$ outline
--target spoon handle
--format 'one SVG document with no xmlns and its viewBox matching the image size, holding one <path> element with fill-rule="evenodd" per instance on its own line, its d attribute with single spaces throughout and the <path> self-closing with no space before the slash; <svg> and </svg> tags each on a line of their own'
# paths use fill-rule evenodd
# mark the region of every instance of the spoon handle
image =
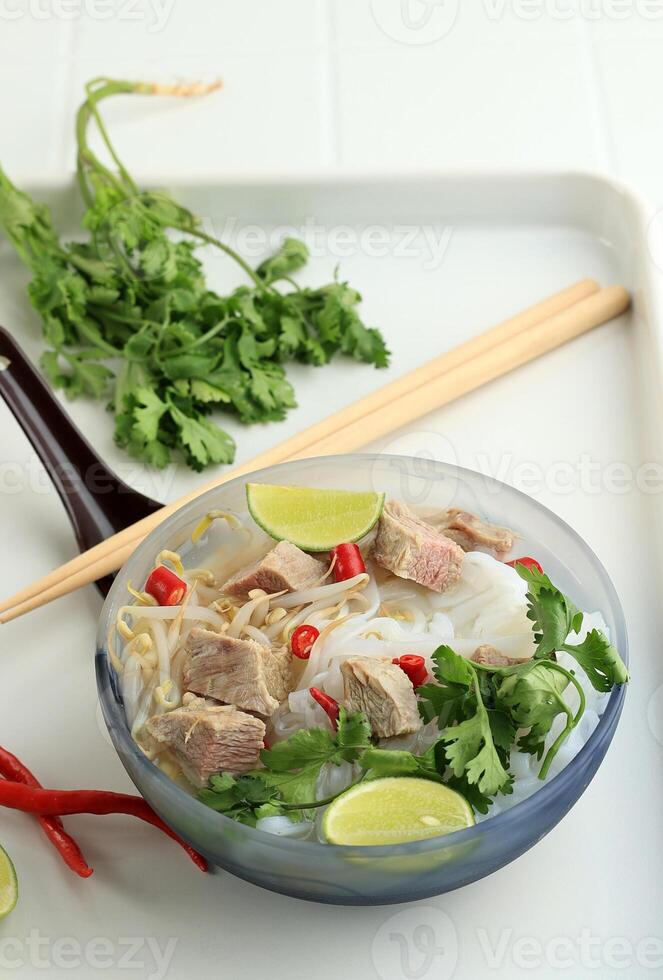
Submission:
<svg viewBox="0 0 663 980">
<path fill-rule="evenodd" d="M 73 528 L 79 549 L 83 551 L 106 539 L 132 522 L 158 509 L 161 505 L 131 488 L 116 476 L 105 464 L 70 418 L 9 332 L 0 326 L 0 394 L 32 445 L 62 501 Z M 107 591 L 109 578 L 101 581 L 102 591 Z"/>
</svg>

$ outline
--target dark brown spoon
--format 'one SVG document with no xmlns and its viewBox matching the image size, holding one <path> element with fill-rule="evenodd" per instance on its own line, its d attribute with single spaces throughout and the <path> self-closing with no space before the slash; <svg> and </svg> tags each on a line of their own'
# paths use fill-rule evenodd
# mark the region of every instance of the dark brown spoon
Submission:
<svg viewBox="0 0 663 980">
<path fill-rule="evenodd" d="M 109 470 L 64 410 L 21 349 L 6 329 L 0 328 L 0 394 L 30 441 L 63 503 L 74 530 L 79 549 L 84 551 L 162 507 L 160 503 L 134 490 Z M 107 576 L 95 584 L 105 597 L 112 582 L 112 576 Z"/>
</svg>

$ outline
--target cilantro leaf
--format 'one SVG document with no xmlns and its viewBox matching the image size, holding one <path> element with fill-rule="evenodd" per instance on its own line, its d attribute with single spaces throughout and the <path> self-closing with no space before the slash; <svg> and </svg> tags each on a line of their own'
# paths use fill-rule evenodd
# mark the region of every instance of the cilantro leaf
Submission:
<svg viewBox="0 0 663 980">
<path fill-rule="evenodd" d="M 417 690 L 420 713 L 425 723 L 437 717 L 439 728 L 443 728 L 466 717 L 468 708 L 472 701 L 474 673 L 471 667 L 465 659 L 457 655 L 450 647 L 442 645 L 432 655 L 434 675 L 439 683 L 431 683 L 419 686 Z"/>
<path fill-rule="evenodd" d="M 474 714 L 457 724 L 445 727 L 440 735 L 446 746 L 446 757 L 455 777 L 464 776 L 471 785 L 476 784 L 482 794 L 493 795 L 510 781 L 509 773 L 503 765 L 495 745 L 488 712 L 483 702 L 479 682 L 476 674 L 468 662 L 468 668 L 473 671 Z"/>
<path fill-rule="evenodd" d="M 537 649 L 536 656 L 546 656 L 559 649 L 571 631 L 581 629 L 583 615 L 575 606 L 550 580 L 547 575 L 534 567 L 530 569 L 521 563 L 517 563 L 515 568 L 518 573 L 527 583 L 528 618 L 532 621 Z"/>
<path fill-rule="evenodd" d="M 177 428 L 182 447 L 192 468 L 200 470 L 211 463 L 227 463 L 232 462 L 234 455 L 234 442 L 230 436 L 215 424 L 201 416 L 188 415 L 176 406 L 173 402 L 169 400 L 169 413 Z"/>
<path fill-rule="evenodd" d="M 534 625 L 534 634 L 537 645 L 536 658 L 548 657 L 556 651 L 566 651 L 581 665 L 596 690 L 607 692 L 616 684 L 628 682 L 628 672 L 618 652 L 601 631 L 594 628 L 580 644 L 567 643 L 570 632 L 577 632 L 582 628 L 583 614 L 575 606 L 550 580 L 548 576 L 534 568 L 530 569 L 519 563 L 515 566 L 518 573 L 528 584 L 528 616 Z"/>
<path fill-rule="evenodd" d="M 41 358 L 41 365 L 48 379 L 53 387 L 63 389 L 68 398 L 75 398 L 82 394 L 87 394 L 100 399 L 107 392 L 109 382 L 113 376 L 111 371 L 103 365 L 95 363 L 87 358 L 85 351 L 81 351 L 77 354 L 69 354 L 68 352 L 46 351 Z"/>
<path fill-rule="evenodd" d="M 487 814 L 493 802 L 491 795 L 482 792 L 476 784 L 470 783 L 464 774 L 460 776 L 453 775 L 445 779 L 445 784 L 462 795 L 473 808 L 476 811 L 483 814 Z M 503 787 L 502 792 L 509 791 Z"/>
<path fill-rule="evenodd" d="M 508 712 L 515 727 L 529 730 L 520 739 L 519 744 L 522 749 L 533 754 L 540 759 L 544 750 L 544 741 L 557 715 L 563 713 L 570 717 L 570 710 L 561 695 L 568 685 L 568 678 L 564 672 L 556 669 L 552 661 L 533 661 L 506 672 L 500 677 L 497 689 L 497 700 Z"/>
<path fill-rule="evenodd" d="M 309 251 L 304 242 L 293 238 L 285 238 L 278 251 L 272 256 L 260 264 L 256 270 L 257 275 L 267 283 L 270 284 L 278 280 L 291 276 L 305 265 L 309 257 Z"/>
<path fill-rule="evenodd" d="M 628 671 L 617 650 L 602 632 L 597 629 L 591 629 L 581 643 L 577 644 L 564 643 L 561 648 L 573 657 L 584 670 L 593 686 L 597 690 L 605 692 L 610 691 L 615 684 L 622 684 L 627 682 L 629 678 Z"/>
<path fill-rule="evenodd" d="M 157 439 L 161 419 L 168 410 L 168 404 L 161 399 L 152 389 L 140 387 L 136 390 L 135 395 L 137 405 L 134 411 L 134 432 L 136 436 L 143 439 L 145 443 L 149 443 Z"/>
</svg>

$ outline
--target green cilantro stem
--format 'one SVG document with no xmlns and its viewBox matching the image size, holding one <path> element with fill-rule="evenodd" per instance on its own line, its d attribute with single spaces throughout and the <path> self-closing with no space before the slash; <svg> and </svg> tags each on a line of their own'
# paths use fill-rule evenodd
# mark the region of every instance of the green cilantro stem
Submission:
<svg viewBox="0 0 663 980">
<path fill-rule="evenodd" d="M 547 752 L 539 773 L 539 779 L 544 780 L 547 776 L 552 762 L 564 741 L 576 726 L 584 713 L 586 705 L 586 700 L 583 688 L 572 673 L 553 661 L 547 661 L 548 668 L 562 674 L 575 688 L 579 695 L 580 703 L 575 716 L 573 716 L 568 706 L 559 693 L 554 695 L 567 716 L 567 724 Z"/>
<path fill-rule="evenodd" d="M 196 227 L 190 227 L 179 226 L 180 230 L 185 231 L 201 240 L 218 248 L 234 260 L 239 265 L 258 288 L 263 289 L 265 288 L 264 284 L 260 278 L 254 271 L 235 250 L 220 240 Z"/>
<path fill-rule="evenodd" d="M 78 331 L 94 346 L 102 350 L 111 357 L 121 357 L 121 351 L 109 343 L 100 335 L 98 331 L 94 329 L 87 323 L 85 319 L 81 319 L 77 324 Z"/>
<path fill-rule="evenodd" d="M 77 171 L 81 190 L 88 206 L 92 206 L 94 202 L 94 192 L 90 187 L 87 175 L 89 170 L 102 177 L 127 197 L 133 196 L 140 200 L 141 193 L 117 154 L 98 110 L 99 103 L 105 99 L 118 94 L 162 95 L 168 94 L 182 96 L 204 94 L 195 88 L 176 86 L 157 86 L 139 82 L 118 81 L 100 78 L 88 83 L 86 87 L 87 98 L 79 108 L 76 121 L 76 133 L 78 150 Z M 259 289 L 264 286 L 260 278 L 248 264 L 234 249 L 215 237 L 205 232 L 197 226 L 197 219 L 189 212 L 185 212 L 189 220 L 173 224 L 173 228 L 194 236 L 221 250 L 235 261 Z M 122 177 L 122 182 L 103 164 L 90 148 L 87 133 L 90 120 L 94 119 L 103 141 Z M 100 87 L 94 88 L 96 82 L 103 82 Z"/>
<path fill-rule="evenodd" d="M 585 711 L 586 699 L 582 686 L 572 672 L 568 671 L 555 661 L 548 659 L 542 658 L 538 661 L 541 665 L 562 675 L 574 686 L 579 696 L 579 708 L 574 716 L 561 694 L 557 692 L 551 692 L 551 695 L 560 706 L 567 718 L 567 723 L 563 730 L 548 750 L 539 773 L 539 778 L 543 780 L 547 777 L 551 764 L 560 748 L 570 733 L 577 725 Z M 473 663 L 474 668 L 481 670 L 489 674 L 506 674 L 513 673 L 514 668 L 509 666 L 501 666 Z"/>
<path fill-rule="evenodd" d="M 305 803 L 284 803 L 277 799 L 272 801 L 285 811 L 301 810 L 306 810 L 318 808 L 331 804 L 339 796 L 360 784 L 364 779 L 368 772 L 364 771 L 358 779 L 343 789 L 321 800 Z"/>
</svg>

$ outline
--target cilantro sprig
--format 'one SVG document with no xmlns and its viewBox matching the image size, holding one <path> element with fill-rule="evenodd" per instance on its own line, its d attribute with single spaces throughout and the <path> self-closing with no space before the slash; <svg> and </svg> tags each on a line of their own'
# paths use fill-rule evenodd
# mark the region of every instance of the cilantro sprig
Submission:
<svg viewBox="0 0 663 980">
<path fill-rule="evenodd" d="M 118 94 L 194 96 L 206 92 L 203 86 L 162 86 L 100 78 L 89 83 L 76 122 L 78 184 L 85 208 L 83 224 L 90 236 L 87 242 L 61 242 L 47 207 L 30 199 L 0 169 L 0 225 L 33 276 L 27 293 L 40 318 L 48 348 L 40 363 L 52 385 L 73 398 L 84 396 L 109 400 L 115 416 L 115 439 L 129 454 L 162 468 L 177 450 L 196 471 L 212 464 L 233 462 L 235 447 L 232 438 L 210 418 L 214 411 L 230 412 L 247 424 L 282 419 L 297 402 L 283 366 L 287 361 L 324 366 L 337 352 L 382 368 L 390 356 L 379 331 L 365 326 L 356 310 L 362 297 L 345 282 L 337 280 L 317 288 L 301 288 L 291 279 L 309 260 L 305 243 L 288 237 L 275 254 L 254 269 L 233 249 L 204 230 L 197 216 L 164 192 L 141 190 L 118 158 L 99 113 L 100 102 Z M 196 248 L 202 243 L 225 252 L 248 282 L 225 296 L 210 290 Z M 91 150 L 87 132 L 94 123 L 113 165 L 108 166 Z"/>
<path fill-rule="evenodd" d="M 515 568 L 528 585 L 528 618 L 532 621 L 536 648 L 534 659 L 523 663 L 503 667 L 475 663 L 458 656 L 448 646 L 442 646 L 433 654 L 435 682 L 418 687 L 420 713 L 425 722 L 437 718 L 446 759 L 459 789 L 483 812 L 496 792 L 510 793 L 512 778 L 508 771 L 510 753 L 514 747 L 542 759 L 539 777 L 545 779 L 561 746 L 580 720 L 585 710 L 585 692 L 574 674 L 555 661 L 554 653 L 564 651 L 571 655 L 582 668 L 595 689 L 604 693 L 628 680 L 628 672 L 616 649 L 601 631 L 593 628 L 580 643 L 568 643 L 568 635 L 583 628 L 583 613 L 541 572 L 518 563 Z M 559 715 L 564 717 L 564 725 L 546 752 L 546 740 Z M 563 694 L 571 687 L 577 691 L 579 706 L 574 712 Z"/>
<path fill-rule="evenodd" d="M 203 789 L 198 795 L 199 800 L 216 810 L 240 822 L 253 825 L 262 817 L 287 813 L 294 820 L 302 819 L 306 811 L 330 801 L 316 799 L 316 785 L 321 768 L 327 764 L 339 765 L 343 762 L 355 762 L 370 745 L 370 728 L 363 713 L 349 715 L 341 706 L 337 732 L 316 728 L 299 730 L 287 739 L 261 752 L 262 768 L 234 778 L 230 773 L 211 777 L 209 788 Z"/>
<path fill-rule="evenodd" d="M 617 650 L 600 630 L 592 628 L 582 642 L 576 644 L 567 642 L 570 633 L 580 631 L 585 616 L 573 604 L 550 580 L 546 574 L 534 568 L 528 568 L 521 564 L 516 564 L 515 569 L 528 585 L 528 617 L 532 622 L 537 647 L 535 658 L 545 658 L 556 652 L 564 651 L 572 656 L 584 670 L 593 687 L 598 691 L 607 692 L 614 686 L 628 681 L 628 672 Z"/>
</svg>

